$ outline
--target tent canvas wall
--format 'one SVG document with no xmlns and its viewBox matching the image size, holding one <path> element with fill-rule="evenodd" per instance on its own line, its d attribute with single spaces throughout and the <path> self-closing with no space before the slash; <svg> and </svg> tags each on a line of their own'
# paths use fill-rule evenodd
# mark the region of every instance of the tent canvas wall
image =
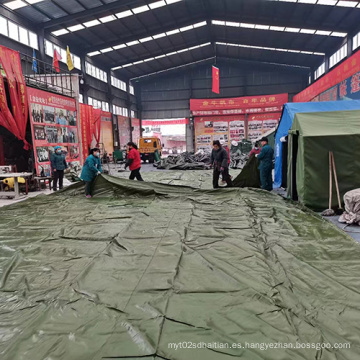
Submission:
<svg viewBox="0 0 360 360">
<path fill-rule="evenodd" d="M 326 112 L 333 111 L 360 110 L 360 100 L 355 100 L 353 101 L 342 101 L 320 102 L 298 103 L 289 103 L 285 104 L 282 115 L 275 137 L 275 176 L 274 187 L 277 188 L 282 186 L 282 179 L 283 159 L 282 151 L 283 153 L 283 144 L 280 140 L 282 137 L 287 136 L 289 131 L 291 128 L 295 114 L 300 113 Z"/>
<path fill-rule="evenodd" d="M 288 175 L 288 196 L 294 198 L 294 194 L 298 196 L 298 200 L 307 206 L 317 210 L 322 210 L 328 208 L 329 190 L 329 150 L 334 153 L 341 198 L 348 191 L 360 187 L 360 111 L 337 111 L 332 112 L 304 113 L 296 114 L 289 134 Z M 337 204 L 335 185 L 333 185 L 333 205 Z"/>
</svg>

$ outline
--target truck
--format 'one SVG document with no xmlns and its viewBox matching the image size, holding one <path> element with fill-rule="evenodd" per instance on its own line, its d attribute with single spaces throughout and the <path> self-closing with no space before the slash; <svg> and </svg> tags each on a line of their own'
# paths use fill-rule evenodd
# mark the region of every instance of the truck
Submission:
<svg viewBox="0 0 360 360">
<path fill-rule="evenodd" d="M 154 163 L 155 159 L 157 162 L 160 158 L 162 154 L 162 145 L 160 140 L 156 137 L 142 137 L 139 141 L 139 145 L 138 149 L 140 153 L 141 159 L 145 163 L 148 159 L 149 163 Z"/>
</svg>

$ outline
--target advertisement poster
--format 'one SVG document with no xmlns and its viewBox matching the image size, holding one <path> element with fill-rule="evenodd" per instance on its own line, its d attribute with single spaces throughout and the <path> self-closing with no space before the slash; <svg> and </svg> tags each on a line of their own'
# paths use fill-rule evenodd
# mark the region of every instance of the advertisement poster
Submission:
<svg viewBox="0 0 360 360">
<path fill-rule="evenodd" d="M 136 144 L 138 144 L 141 136 L 140 127 L 140 120 L 135 118 L 133 118 L 131 119 L 132 127 L 132 141 Z"/>
<path fill-rule="evenodd" d="M 128 117 L 120 116 L 118 116 L 118 123 L 120 142 L 120 148 L 124 149 L 127 145 L 127 143 L 131 141 L 131 133 L 130 122 Z"/>
<path fill-rule="evenodd" d="M 112 118 L 112 114 L 109 112 L 102 112 L 101 115 L 101 145 L 103 146 L 104 152 L 105 152 L 109 155 L 111 155 L 114 151 L 113 135 Z"/>
<path fill-rule="evenodd" d="M 213 129 L 214 133 L 227 132 L 228 132 L 228 127 L 229 125 L 227 121 L 216 121 L 218 122 L 214 122 Z"/>
<path fill-rule="evenodd" d="M 233 141 L 239 142 L 240 141 L 245 138 L 245 121 L 231 121 L 229 124 L 229 128 L 230 142 Z"/>
<path fill-rule="evenodd" d="M 254 140 L 263 134 L 263 121 L 261 120 L 251 120 L 249 121 L 248 122 L 248 139 L 250 140 Z"/>
<path fill-rule="evenodd" d="M 43 169 L 46 176 L 51 176 L 50 158 L 54 151 L 55 146 L 60 145 L 65 153 L 67 161 L 70 167 L 77 167 L 81 165 L 80 149 L 78 133 L 78 118 L 76 110 L 76 101 L 72 98 L 62 96 L 31 88 L 28 88 L 29 106 L 35 158 L 36 169 L 38 176 Z"/>
</svg>

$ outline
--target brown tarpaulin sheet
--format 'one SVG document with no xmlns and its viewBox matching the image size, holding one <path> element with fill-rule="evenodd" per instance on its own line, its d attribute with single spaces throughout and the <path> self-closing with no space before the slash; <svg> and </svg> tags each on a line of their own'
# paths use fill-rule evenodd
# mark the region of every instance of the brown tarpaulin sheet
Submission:
<svg viewBox="0 0 360 360">
<path fill-rule="evenodd" d="M 193 359 L 218 360 L 238 358 L 256 360 L 336 359 L 358 360 L 360 352 L 360 247 L 351 238 L 313 213 L 262 190 L 232 189 L 204 190 L 150 183 L 137 183 L 102 175 L 97 179 L 94 199 L 84 198 L 82 184 L 77 184 L 52 196 L 41 196 L 0 210 L 0 360 L 160 359 L 185 360 Z M 350 343 L 351 349 L 248 349 L 231 347 L 233 343 L 242 345 L 280 343 L 319 343 Z M 207 348 L 176 349 L 171 344 L 180 342 L 207 343 Z M 216 348 L 216 344 L 228 344 L 226 348 Z"/>
</svg>

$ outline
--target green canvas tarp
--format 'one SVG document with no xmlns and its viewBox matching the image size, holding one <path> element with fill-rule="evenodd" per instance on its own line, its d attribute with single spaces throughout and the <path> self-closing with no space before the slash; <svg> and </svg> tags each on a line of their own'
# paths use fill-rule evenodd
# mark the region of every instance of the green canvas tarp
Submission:
<svg viewBox="0 0 360 360">
<path fill-rule="evenodd" d="M 290 197 L 297 193 L 299 200 L 305 205 L 317 210 L 322 210 L 328 208 L 329 198 L 329 151 L 333 152 L 335 160 L 341 198 L 346 192 L 360 187 L 360 115 L 360 111 L 336 111 L 336 112 L 302 113 L 296 114 L 289 135 L 288 170 L 288 196 Z M 333 179 L 333 204 L 337 205 L 335 184 Z"/>
<path fill-rule="evenodd" d="M 228 360 L 238 358 L 249 360 L 358 360 L 360 352 L 360 246 L 331 224 L 309 211 L 270 193 L 259 190 L 236 189 L 203 190 L 161 184 L 133 182 L 108 176 L 99 176 L 96 181 L 94 199 L 85 199 L 83 186 L 79 184 L 50 196 L 41 196 L 0 209 L 0 360 L 7 360 L 141 360 Z"/>
</svg>

